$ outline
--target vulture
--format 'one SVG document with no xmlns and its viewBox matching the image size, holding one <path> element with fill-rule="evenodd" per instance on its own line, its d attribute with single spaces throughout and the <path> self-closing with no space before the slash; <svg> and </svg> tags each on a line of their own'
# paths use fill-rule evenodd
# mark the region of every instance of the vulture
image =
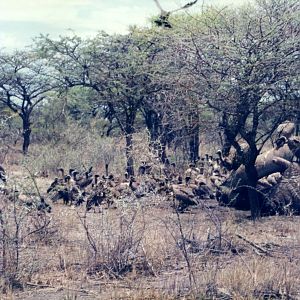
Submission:
<svg viewBox="0 0 300 300">
<path fill-rule="evenodd" d="M 37 206 L 37 210 L 39 211 L 51 213 L 51 209 L 52 209 L 50 205 L 47 203 L 46 203 L 44 198 L 42 196 L 40 199 L 40 202 Z"/>
<path fill-rule="evenodd" d="M 81 175 L 78 179 L 78 173 L 76 170 L 74 173 L 73 171 L 75 181 L 77 186 L 81 189 L 84 189 L 92 183 L 94 179 L 92 174 L 87 171 L 87 173 L 86 171 L 82 177 Z"/>
<path fill-rule="evenodd" d="M 184 185 L 179 185 L 173 184 L 171 187 L 175 200 L 177 200 L 179 203 L 177 210 L 180 212 L 184 212 L 185 209 L 189 206 L 198 204 L 197 200 L 195 199 L 195 195 L 192 188 Z"/>
<path fill-rule="evenodd" d="M 0 179 L 5 185 L 7 180 L 6 177 L 6 173 L 3 167 L 1 165 L 0 168 Z"/>
<path fill-rule="evenodd" d="M 169 11 L 164 10 L 160 4 L 158 0 L 154 0 L 155 4 L 156 4 L 160 11 L 160 15 L 154 22 L 157 26 L 165 28 L 172 28 L 172 26 L 169 21 L 169 16 L 173 13 L 181 10 L 186 9 L 197 3 L 198 0 L 192 1 L 176 9 Z"/>
</svg>

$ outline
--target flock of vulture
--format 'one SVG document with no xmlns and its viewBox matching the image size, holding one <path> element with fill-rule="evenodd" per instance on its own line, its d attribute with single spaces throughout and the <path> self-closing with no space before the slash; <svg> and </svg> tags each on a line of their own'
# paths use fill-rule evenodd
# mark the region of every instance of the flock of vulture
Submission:
<svg viewBox="0 0 300 300">
<path fill-rule="evenodd" d="M 104 207 L 115 207 L 114 203 L 119 199 L 128 197 L 141 198 L 151 194 L 167 196 L 167 198 L 176 200 L 176 208 L 181 211 L 185 210 L 188 206 L 197 204 L 198 199 L 213 199 L 218 185 L 222 180 L 222 169 L 219 158 L 214 158 L 211 156 L 207 155 L 200 162 L 198 167 L 194 164 L 190 164 L 189 168 L 182 175 L 177 172 L 175 164 L 171 164 L 167 163 L 160 168 L 159 172 L 154 172 L 152 166 L 144 161 L 138 170 L 138 176 L 128 176 L 126 173 L 123 178 L 117 177 L 112 174 L 108 175 L 108 172 L 102 176 L 93 173 L 93 168 L 80 172 L 74 169 L 69 169 L 66 175 L 63 168 L 58 169 L 58 175 L 49 187 L 47 191 L 48 198 L 55 203 L 59 201 L 67 205 L 79 206 L 84 205 L 87 211 L 101 209 Z"/>
<path fill-rule="evenodd" d="M 54 204 L 60 202 L 66 205 L 77 207 L 84 206 L 87 211 L 100 211 L 104 208 L 115 208 L 119 199 L 141 198 L 151 194 L 165 196 L 160 199 L 169 199 L 172 206 L 179 212 L 184 212 L 188 207 L 198 205 L 200 200 L 215 199 L 223 205 L 233 206 L 238 209 L 250 210 L 249 189 L 254 187 L 249 186 L 247 174 L 244 165 L 237 163 L 240 154 L 248 150 L 242 143 L 239 152 L 234 149 L 224 158 L 222 151 L 218 151 L 215 156 L 207 154 L 195 164 L 190 164 L 186 170 L 180 173 L 174 163 L 167 162 L 163 165 L 158 166 L 145 162 L 141 164 L 136 177 L 126 174 L 121 177 L 108 173 L 108 166 L 106 166 L 106 175 L 102 176 L 93 172 L 93 167 L 79 171 L 72 168 L 66 172 L 63 168 L 58 169 L 58 174 L 47 190 L 44 197 L 40 196 L 38 201 L 24 201 L 25 206 L 35 206 L 38 210 L 50 212 L 51 208 L 50 201 Z M 255 164 L 258 181 L 254 188 L 259 196 L 259 205 L 263 214 L 283 214 L 288 212 L 300 213 L 300 138 L 294 135 L 295 129 L 294 123 L 286 121 L 277 128 L 278 137 L 274 143 L 274 147 L 258 156 Z M 0 167 L 0 179 L 5 187 L 6 178 L 4 169 Z"/>
<path fill-rule="evenodd" d="M 171 201 L 171 205 L 176 207 L 179 211 L 183 211 L 189 206 L 198 204 L 199 199 L 213 199 L 218 186 L 225 179 L 226 169 L 222 167 L 220 157 L 215 157 L 207 155 L 199 161 L 197 166 L 194 164 L 190 164 L 183 174 L 178 173 L 175 163 L 166 163 L 159 167 L 143 162 L 138 169 L 138 175 L 135 177 L 124 174 L 123 178 L 108 173 L 108 167 L 106 164 L 106 175 L 102 176 L 93 172 L 93 166 L 86 170 L 79 171 L 75 169 L 70 169 L 66 172 L 62 167 L 57 170 L 57 175 L 48 188 L 44 196 L 39 196 L 37 201 L 29 201 L 26 198 L 21 200 L 27 206 L 34 207 L 41 211 L 51 212 L 51 204 L 60 203 L 75 207 L 84 206 L 87 211 L 100 211 L 104 208 L 115 208 L 116 204 L 119 199 L 130 199 L 134 198 L 138 199 L 150 195 L 159 195 L 164 196 Z M 2 190 L 16 197 L 16 192 L 10 192 L 5 188 L 6 178 L 4 168 L 0 173 L 3 185 Z"/>
</svg>

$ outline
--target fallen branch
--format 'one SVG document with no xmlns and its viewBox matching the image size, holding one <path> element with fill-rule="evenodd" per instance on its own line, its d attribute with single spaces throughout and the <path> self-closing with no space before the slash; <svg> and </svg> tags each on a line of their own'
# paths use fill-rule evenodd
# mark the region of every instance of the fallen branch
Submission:
<svg viewBox="0 0 300 300">
<path fill-rule="evenodd" d="M 44 284 L 37 284 L 29 282 L 26 282 L 27 287 L 28 286 L 42 288 L 51 288 L 56 289 L 56 287 L 50 285 Z"/>
<path fill-rule="evenodd" d="M 76 289 L 62 286 L 56 287 L 58 286 L 53 286 L 45 284 L 37 284 L 29 282 L 26 282 L 27 287 L 28 286 L 40 288 L 50 288 L 58 290 L 66 290 L 76 292 L 87 294 L 97 295 L 96 293 L 88 290 L 82 289 Z"/>
<path fill-rule="evenodd" d="M 250 245 L 256 250 L 255 252 L 259 255 L 261 255 L 263 253 L 266 255 L 269 255 L 270 257 L 270 253 L 265 249 L 259 246 L 253 242 L 247 239 L 239 234 L 236 234 L 236 236 L 246 242 Z M 262 252 L 262 253 L 257 252 L 257 250 L 261 252 Z"/>
</svg>

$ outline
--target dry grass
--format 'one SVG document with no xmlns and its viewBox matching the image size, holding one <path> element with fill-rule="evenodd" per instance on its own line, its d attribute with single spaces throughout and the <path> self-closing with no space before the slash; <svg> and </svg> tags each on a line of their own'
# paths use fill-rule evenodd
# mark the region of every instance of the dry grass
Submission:
<svg viewBox="0 0 300 300">
<path fill-rule="evenodd" d="M 85 217 L 91 234 L 97 245 L 102 251 L 96 258 L 87 240 L 85 230 L 79 220 L 79 215 L 84 216 L 83 211 L 64 206 L 60 204 L 55 205 L 51 216 L 53 224 L 60 229 L 56 239 L 49 243 L 35 242 L 34 262 L 27 256 L 34 248 L 30 248 L 24 258 L 29 263 L 37 266 L 30 278 L 23 278 L 26 283 L 24 291 L 17 290 L 6 295 L 6 299 L 41 299 L 37 296 L 47 294 L 50 299 L 76 299 L 86 296 L 82 299 L 254 299 L 296 299 L 300 296 L 299 267 L 299 217 L 279 217 L 265 218 L 255 223 L 246 219 L 245 215 L 225 209 L 214 208 L 213 212 L 222 224 L 221 245 L 215 244 L 219 233 L 211 215 L 205 208 L 198 208 L 179 217 L 186 237 L 192 237 L 199 242 L 199 248 L 196 252 L 188 251 L 188 258 L 192 270 L 188 270 L 186 261 L 178 242 L 182 237 L 178 228 L 178 220 L 176 214 L 170 209 L 157 207 L 150 201 L 139 208 L 134 207 L 120 208 L 116 210 L 104 210 L 102 214 L 90 213 Z M 142 239 L 130 261 L 132 267 L 115 277 L 99 265 L 111 263 L 107 259 L 107 251 L 113 249 L 120 237 L 120 221 L 122 216 L 132 214 L 133 209 L 135 213 L 134 223 L 128 224 L 134 226 L 133 239 Z M 188 272 L 192 272 L 195 280 L 190 284 Z M 239 238 L 236 234 L 241 235 L 244 239 Z"/>
<path fill-rule="evenodd" d="M 53 204 L 51 213 L 48 217 L 50 221 L 49 231 L 42 235 L 33 235 L 21 241 L 20 269 L 16 274 L 17 284 L 12 285 L 1 275 L 0 287 L 4 293 L 0 295 L 0 299 L 63 299 L 67 300 L 84 299 L 300 299 L 300 236 L 299 232 L 300 218 L 295 216 L 285 217 L 276 216 L 262 219 L 254 223 L 248 218 L 250 214 L 219 206 L 214 200 L 207 201 L 183 214 L 176 214 L 171 207 L 171 203 L 162 197 L 152 196 L 147 198 L 137 199 L 124 199 L 117 204 L 117 209 L 105 209 L 100 213 L 85 213 L 84 208 L 72 208 L 61 203 Z M 11 186 L 18 186 L 25 196 L 31 199 L 37 191 L 26 168 L 38 170 L 33 158 L 22 164 L 16 155 L 9 154 L 6 161 Z M 40 192 L 44 193 L 51 180 L 48 178 L 36 177 L 36 183 Z M 24 221 L 22 234 L 26 235 L 27 230 L 32 230 L 32 224 L 38 221 L 34 215 Z M 53 166 L 59 154 L 47 162 L 48 166 Z M 2 197 L 1 207 L 7 208 L 7 204 Z M 18 161 L 18 165 L 10 163 Z M 0 250 L 0 263 L 2 255 Z M 189 241 L 195 242 L 194 246 Z"/>
</svg>

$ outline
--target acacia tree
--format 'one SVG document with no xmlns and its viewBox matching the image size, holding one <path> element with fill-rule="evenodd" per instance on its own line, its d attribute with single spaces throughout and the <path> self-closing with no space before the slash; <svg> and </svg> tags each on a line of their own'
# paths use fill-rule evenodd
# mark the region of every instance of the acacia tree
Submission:
<svg viewBox="0 0 300 300">
<path fill-rule="evenodd" d="M 107 69 L 105 63 L 105 57 L 100 54 L 104 42 L 109 36 L 103 32 L 94 39 L 83 39 L 80 37 L 75 35 L 69 36 L 62 36 L 57 40 L 53 40 L 47 35 L 42 35 L 35 40 L 35 48 L 40 57 L 47 60 L 52 67 L 57 71 L 55 74 L 58 81 L 67 89 L 79 86 L 83 86 L 92 88 L 98 92 L 102 91 L 105 87 L 106 73 Z M 97 65 L 95 60 L 97 56 Z"/>
<path fill-rule="evenodd" d="M 134 161 L 131 153 L 133 144 L 133 135 L 135 131 L 135 123 L 138 113 L 143 106 L 146 100 L 152 97 L 152 95 L 159 91 L 162 87 L 156 84 L 153 79 L 156 73 L 156 70 L 153 63 L 155 57 L 160 50 L 156 48 L 152 41 L 147 39 L 133 32 L 125 36 L 118 36 L 110 38 L 105 45 L 105 49 L 107 65 L 109 72 L 105 93 L 101 94 L 107 106 L 107 115 L 116 120 L 121 130 L 125 135 L 126 143 L 127 171 L 129 175 L 134 175 Z"/>
<path fill-rule="evenodd" d="M 199 157 L 199 148 L 200 140 L 199 136 L 200 128 L 200 110 L 196 101 L 179 87 L 169 88 L 158 93 L 152 98 L 147 99 L 145 103 L 142 107 L 143 114 L 145 118 L 145 122 L 150 134 L 152 146 L 157 150 L 163 164 L 167 158 L 166 148 L 172 146 L 176 148 L 179 146 L 183 148 L 186 159 L 192 162 L 196 162 Z"/>
<path fill-rule="evenodd" d="M 244 164 L 249 184 L 252 188 L 248 190 L 252 216 L 255 217 L 259 216 L 259 206 L 258 199 L 255 189 L 258 179 L 255 164 L 256 159 L 266 141 L 281 121 L 294 116 L 286 109 L 289 97 L 274 97 L 281 91 L 286 81 L 293 82 L 299 81 L 297 66 L 297 61 L 299 57 L 299 2 L 282 0 L 259 1 L 257 6 L 234 10 L 224 10 L 220 12 L 210 12 L 202 16 L 201 23 L 201 31 L 191 37 L 194 48 L 194 56 L 197 60 L 197 67 L 191 71 L 201 84 L 206 83 L 205 95 L 209 106 L 220 114 L 220 125 L 223 130 L 225 139 L 224 149 L 225 155 L 229 150 L 230 146 L 234 146 L 242 155 L 242 164 Z M 243 153 L 238 141 L 241 136 L 249 147 L 249 151 Z M 267 123 L 268 129 L 261 127 Z"/>
<path fill-rule="evenodd" d="M 150 133 L 151 141 L 154 147 L 158 144 L 161 160 L 164 162 L 166 158 L 166 153 L 165 149 L 167 145 L 179 146 L 183 147 L 187 159 L 194 163 L 199 157 L 199 147 L 200 141 L 199 137 L 200 127 L 200 114 L 202 110 L 202 105 L 199 100 L 199 96 L 191 92 L 191 87 L 195 78 L 186 72 L 190 69 L 186 65 L 187 58 L 190 54 L 185 51 L 185 46 L 191 41 L 187 37 L 185 28 L 180 26 L 191 21 L 183 17 L 177 20 L 173 19 L 174 27 L 171 31 L 160 28 L 153 28 L 144 32 L 146 36 L 152 35 L 155 46 L 159 50 L 153 62 L 156 72 L 153 81 L 157 86 L 160 86 L 160 90 L 146 99 L 142 107 L 142 111 L 145 119 L 145 123 Z"/>
<path fill-rule="evenodd" d="M 76 86 L 84 86 L 94 89 L 99 94 L 96 103 L 104 113 L 104 117 L 110 120 L 116 120 L 120 130 L 124 133 L 126 142 L 127 171 L 129 175 L 134 175 L 134 161 L 131 153 L 133 144 L 133 134 L 135 130 L 135 122 L 137 114 L 145 98 L 156 91 L 156 86 L 152 85 L 151 76 L 151 63 L 156 51 L 152 43 L 132 33 L 122 36 L 110 36 L 102 32 L 95 38 L 91 40 L 83 40 L 78 37 L 62 37 L 59 41 L 54 41 L 44 36 L 40 37 L 38 44 L 38 48 L 43 55 L 48 58 L 51 63 L 59 73 L 59 77 L 67 89 Z"/>
<path fill-rule="evenodd" d="M 27 154 L 30 143 L 31 134 L 32 116 L 33 111 L 38 108 L 42 101 L 46 101 L 48 93 L 54 90 L 57 85 L 55 80 L 50 77 L 51 71 L 49 66 L 45 60 L 38 59 L 36 55 L 32 52 L 19 51 L 12 54 L 0 54 L 0 101 L 15 113 L 19 115 L 22 120 L 23 127 L 22 125 L 23 144 L 22 149 L 24 154 Z"/>
</svg>

